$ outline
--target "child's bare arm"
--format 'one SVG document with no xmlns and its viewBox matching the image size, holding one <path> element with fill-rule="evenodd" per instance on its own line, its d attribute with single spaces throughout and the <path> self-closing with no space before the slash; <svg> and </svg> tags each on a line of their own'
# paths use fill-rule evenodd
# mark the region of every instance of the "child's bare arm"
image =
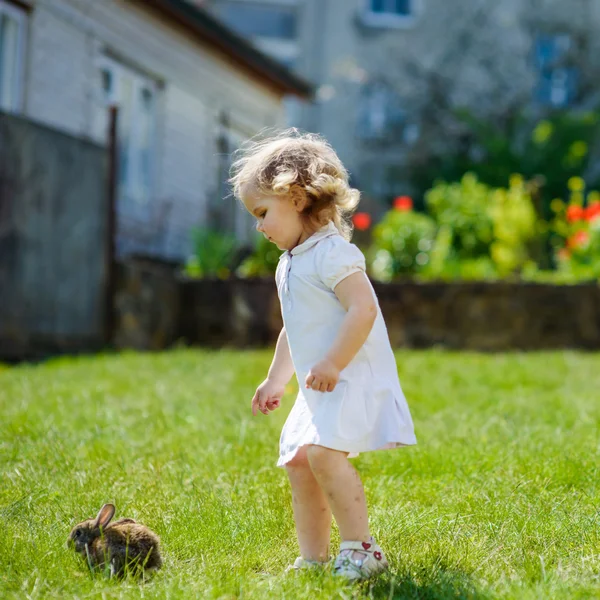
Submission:
<svg viewBox="0 0 600 600">
<path fill-rule="evenodd" d="M 310 370 L 305 382 L 306 387 L 323 392 L 328 391 L 333 391 L 339 379 L 339 374 L 351 361 L 365 342 L 373 326 L 377 313 L 377 307 L 370 284 L 363 272 L 357 272 L 344 279 L 335 287 L 334 292 L 347 312 L 341 325 L 339 333 L 326 356 Z"/>
<path fill-rule="evenodd" d="M 285 386 L 290 380 L 294 373 L 294 366 L 291 357 L 285 327 L 283 327 L 279 335 L 276 346 L 274 357 L 267 376 L 268 379 L 281 383 Z"/>
<path fill-rule="evenodd" d="M 285 387 L 294 373 L 294 368 L 289 349 L 285 327 L 281 331 L 278 339 L 274 356 L 267 377 L 260 385 L 257 389 L 252 400 L 252 412 L 254 416 L 259 411 L 266 415 L 280 406 L 280 401 L 285 391 Z"/>
</svg>

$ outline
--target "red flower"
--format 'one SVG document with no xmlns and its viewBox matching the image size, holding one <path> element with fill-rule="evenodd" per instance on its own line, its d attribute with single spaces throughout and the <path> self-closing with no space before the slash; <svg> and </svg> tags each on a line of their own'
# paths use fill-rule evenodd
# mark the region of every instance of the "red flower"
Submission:
<svg viewBox="0 0 600 600">
<path fill-rule="evenodd" d="M 404 212 L 412 210 L 413 204 L 412 198 L 408 196 L 400 196 L 395 198 L 394 202 L 394 206 L 395 210 Z"/>
<path fill-rule="evenodd" d="M 382 555 L 379 551 L 375 551 L 373 554 L 377 560 L 381 560 L 382 559 Z"/>
<path fill-rule="evenodd" d="M 356 229 L 360 231 L 366 230 L 370 227 L 371 223 L 371 216 L 367 213 L 362 212 L 356 213 L 353 217 L 353 223 Z"/>
<path fill-rule="evenodd" d="M 566 215 L 568 221 L 573 222 L 584 219 L 584 211 L 582 207 L 577 205 L 572 205 L 567 208 Z"/>
<path fill-rule="evenodd" d="M 600 217 L 600 202 L 597 201 L 590 204 L 585 211 L 585 220 L 591 221 L 595 219 Z"/>
<path fill-rule="evenodd" d="M 589 240 L 590 236 L 588 232 L 584 231 L 579 231 L 576 233 L 567 240 L 567 246 L 570 248 L 579 248 L 587 244 Z"/>
</svg>

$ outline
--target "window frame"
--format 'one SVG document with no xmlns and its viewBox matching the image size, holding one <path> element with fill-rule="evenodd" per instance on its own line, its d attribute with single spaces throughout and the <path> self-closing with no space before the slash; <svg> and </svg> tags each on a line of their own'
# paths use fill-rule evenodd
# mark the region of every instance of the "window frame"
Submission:
<svg viewBox="0 0 600 600">
<path fill-rule="evenodd" d="M 218 166 L 216 170 L 217 174 L 216 198 L 220 200 L 217 210 L 221 211 L 220 220 L 220 225 L 227 234 L 234 235 L 242 245 L 254 246 L 257 235 L 255 224 L 255 218 L 239 206 L 237 200 L 233 195 L 229 180 L 229 173 L 234 158 L 234 154 L 242 145 L 246 141 L 256 135 L 256 131 L 247 127 L 242 120 L 232 116 L 228 110 L 224 110 L 215 122 L 216 129 L 217 155 Z"/>
<path fill-rule="evenodd" d="M 107 111 L 110 106 L 120 107 L 123 102 L 120 87 L 124 76 L 130 78 L 133 84 L 133 94 L 145 88 L 151 90 L 154 100 L 152 141 L 150 145 L 150 160 L 151 164 L 147 195 L 139 196 L 133 189 L 134 182 L 127 179 L 123 180 L 120 172 L 118 184 L 120 205 L 125 204 L 131 208 L 145 209 L 151 205 L 156 192 L 158 182 L 157 169 L 159 158 L 158 144 L 159 134 L 159 93 L 162 87 L 159 81 L 112 56 L 107 54 L 103 54 L 98 57 L 96 66 L 100 85 L 99 92 L 103 100 L 102 105 Z M 132 152 L 132 142 L 133 136 L 139 129 L 140 114 L 136 109 L 131 109 L 130 136 L 127 153 Z M 102 87 L 102 71 L 111 72 L 114 79 L 113 88 L 107 93 Z M 116 134 L 120 137 L 120 130 Z"/>
<path fill-rule="evenodd" d="M 7 112 L 19 113 L 22 112 L 24 100 L 25 80 L 25 58 L 27 34 L 28 13 L 26 9 L 12 3 L 7 0 L 0 0 L 0 15 L 6 15 L 7 17 L 16 21 L 18 27 L 16 55 L 16 63 L 13 70 L 16 74 L 16 84 L 13 98 L 10 106 L 3 106 L 0 102 L 0 110 Z"/>
<path fill-rule="evenodd" d="M 422 11 L 422 0 L 409 0 L 410 6 L 410 14 L 406 15 L 401 15 L 394 12 L 376 12 L 372 10 L 372 0 L 363 0 L 363 6 L 360 17 L 363 24 L 370 27 L 379 28 L 386 28 L 407 29 L 413 27 L 417 21 Z"/>
<path fill-rule="evenodd" d="M 404 137 L 404 131 L 408 122 L 408 117 L 406 109 L 403 105 L 402 99 L 389 83 L 381 78 L 365 82 L 362 86 L 359 95 L 355 133 L 356 137 L 364 143 L 387 143 L 391 137 Z"/>
</svg>

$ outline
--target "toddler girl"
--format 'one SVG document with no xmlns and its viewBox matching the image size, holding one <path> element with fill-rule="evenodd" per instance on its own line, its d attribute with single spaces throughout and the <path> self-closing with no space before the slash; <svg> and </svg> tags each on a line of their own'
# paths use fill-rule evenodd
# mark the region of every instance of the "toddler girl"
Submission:
<svg viewBox="0 0 600 600">
<path fill-rule="evenodd" d="M 411 416 L 399 382 L 395 360 L 377 299 L 365 272 L 365 260 L 359 249 L 348 241 L 351 231 L 349 217 L 359 201 L 359 191 L 349 188 L 347 172 L 333 149 L 320 137 L 291 130 L 261 141 L 252 141 L 240 150 L 231 171 L 234 192 L 257 221 L 257 230 L 284 251 L 275 275 L 284 323 L 267 377 L 258 387 L 252 401 L 252 412 L 266 414 L 279 407 L 286 385 L 295 372 L 301 388 L 281 434 L 278 466 L 285 466 L 291 483 L 294 516 L 301 555 L 291 568 L 301 569 L 328 562 L 332 512 L 343 543 L 334 564 L 334 572 L 349 579 L 364 579 L 385 569 L 388 564 L 382 550 L 370 534 L 365 496 L 360 477 L 348 459 L 362 452 L 416 444 Z"/>
</svg>

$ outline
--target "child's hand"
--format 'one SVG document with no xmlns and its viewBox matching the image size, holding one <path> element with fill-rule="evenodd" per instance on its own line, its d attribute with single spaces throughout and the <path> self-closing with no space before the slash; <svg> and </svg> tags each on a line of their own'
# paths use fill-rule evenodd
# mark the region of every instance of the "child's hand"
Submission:
<svg viewBox="0 0 600 600">
<path fill-rule="evenodd" d="M 338 368 L 330 361 L 325 359 L 316 364 L 309 372 L 305 381 L 306 388 L 312 389 L 316 391 L 327 392 L 332 392 L 335 388 L 339 380 L 340 372 Z"/>
<path fill-rule="evenodd" d="M 252 414 L 256 417 L 257 410 L 267 416 L 270 412 L 278 408 L 279 408 L 281 399 L 285 391 L 285 386 L 271 380 L 267 378 L 257 389 L 252 400 Z"/>
</svg>

